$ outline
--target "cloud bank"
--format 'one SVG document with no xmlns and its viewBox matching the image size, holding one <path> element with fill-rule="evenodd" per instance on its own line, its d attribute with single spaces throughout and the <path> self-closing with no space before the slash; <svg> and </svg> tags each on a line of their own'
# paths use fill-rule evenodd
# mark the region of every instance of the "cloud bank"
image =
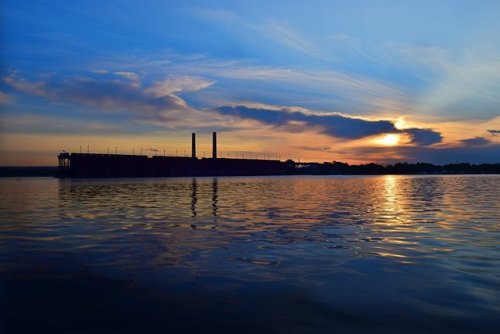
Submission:
<svg viewBox="0 0 500 334">
<path fill-rule="evenodd" d="M 411 139 L 410 143 L 420 146 L 428 146 L 442 141 L 442 135 L 438 132 L 431 129 L 409 128 L 411 129 L 397 129 L 394 123 L 388 120 L 369 120 L 351 117 L 336 113 L 324 114 L 314 114 L 301 111 L 291 111 L 285 108 L 277 109 L 251 108 L 244 106 L 223 106 L 216 109 L 219 112 L 224 115 L 234 116 L 245 119 L 252 119 L 267 124 L 271 125 L 280 130 L 296 132 L 304 131 L 312 129 L 316 129 L 321 133 L 337 138 L 353 140 L 388 133 L 400 133 L 407 134 Z"/>
<path fill-rule="evenodd" d="M 483 137 L 475 137 L 473 138 L 463 139 L 459 141 L 465 146 L 474 147 L 480 146 L 484 146 L 487 145 L 492 144 L 492 141 Z"/>
<path fill-rule="evenodd" d="M 374 161 L 378 160 L 382 163 L 409 162 L 425 162 L 437 164 L 458 163 L 466 162 L 481 163 L 500 163 L 500 144 L 496 143 L 492 143 L 484 145 L 479 145 L 463 144 L 451 147 L 422 147 L 408 146 L 386 147 L 376 148 L 370 147 L 358 148 L 352 149 L 352 154 L 364 157 L 368 161 Z"/>
<path fill-rule="evenodd" d="M 75 103 L 96 108 L 93 112 L 127 112 L 142 120 L 147 120 L 160 123 L 168 127 L 187 126 L 197 123 L 199 127 L 212 124 L 216 120 L 218 115 L 204 112 L 191 107 L 182 98 L 174 93 L 185 91 L 194 91 L 208 87 L 213 83 L 199 78 L 184 77 L 178 78 L 173 77 L 166 80 L 155 83 L 149 87 L 142 88 L 137 74 L 131 72 L 121 71 L 114 72 L 110 75 L 94 77 L 75 77 L 58 82 L 30 82 L 14 73 L 3 78 L 6 83 L 20 92 L 45 98 L 55 102 L 64 102 Z"/>
</svg>

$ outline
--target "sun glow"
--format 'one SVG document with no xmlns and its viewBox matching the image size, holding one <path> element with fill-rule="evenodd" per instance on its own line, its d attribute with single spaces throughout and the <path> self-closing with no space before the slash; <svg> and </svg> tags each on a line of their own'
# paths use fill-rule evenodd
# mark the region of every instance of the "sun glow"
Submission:
<svg viewBox="0 0 500 334">
<path fill-rule="evenodd" d="M 400 143 L 400 136 L 397 134 L 388 134 L 386 135 L 380 139 L 378 139 L 375 141 L 379 144 L 386 146 L 394 146 Z"/>
</svg>

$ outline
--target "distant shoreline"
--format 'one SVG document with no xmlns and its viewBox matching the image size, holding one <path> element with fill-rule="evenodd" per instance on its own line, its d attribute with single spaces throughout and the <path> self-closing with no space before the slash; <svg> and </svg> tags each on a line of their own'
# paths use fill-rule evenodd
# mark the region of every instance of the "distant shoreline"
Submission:
<svg viewBox="0 0 500 334">
<path fill-rule="evenodd" d="M 385 166 L 374 164 L 356 165 L 352 165 L 336 162 L 334 163 L 313 163 L 294 172 L 282 175 L 471 175 L 500 174 L 500 163 L 496 164 L 475 164 L 463 163 L 443 165 L 435 165 L 423 163 L 410 164 L 408 163 L 401 163 Z M 0 166 L 0 177 L 53 177 L 57 176 L 58 166 Z"/>
</svg>

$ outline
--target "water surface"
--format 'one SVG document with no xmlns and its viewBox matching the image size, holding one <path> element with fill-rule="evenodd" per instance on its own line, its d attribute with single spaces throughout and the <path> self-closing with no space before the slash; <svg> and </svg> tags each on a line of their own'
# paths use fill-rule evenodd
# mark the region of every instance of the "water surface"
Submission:
<svg viewBox="0 0 500 334">
<path fill-rule="evenodd" d="M 500 261 L 499 250 L 500 222 L 500 176 L 322 176 L 149 179 L 96 179 L 78 180 L 43 178 L 0 179 L 0 332 L 122 333 L 127 332 L 269 332 L 274 333 L 343 332 L 497 332 L 500 327 Z"/>
</svg>

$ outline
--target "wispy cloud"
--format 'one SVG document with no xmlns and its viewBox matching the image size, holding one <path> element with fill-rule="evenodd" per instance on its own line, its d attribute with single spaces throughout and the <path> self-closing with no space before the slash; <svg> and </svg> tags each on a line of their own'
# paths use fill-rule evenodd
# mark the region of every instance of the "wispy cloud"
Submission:
<svg viewBox="0 0 500 334">
<path fill-rule="evenodd" d="M 255 26 L 255 30 L 260 32 L 262 35 L 272 39 L 277 43 L 299 52 L 305 55 L 318 57 L 324 59 L 330 58 L 328 54 L 303 37 L 288 24 L 285 22 L 270 20 L 264 24 L 259 26 Z"/>
<path fill-rule="evenodd" d="M 199 55 L 185 55 L 172 52 L 159 52 L 154 55 L 114 57 L 102 60 L 98 67 L 117 71 L 127 65 L 136 73 L 147 73 L 145 80 L 163 81 L 165 77 L 177 78 L 188 77 L 210 78 L 209 82 L 217 81 L 216 88 L 213 84 L 198 97 L 210 97 L 209 104 L 240 100 L 260 101 L 270 104 L 283 104 L 283 100 L 292 105 L 298 105 L 314 109 L 323 109 L 354 114 L 394 116 L 416 114 L 414 96 L 400 86 L 373 79 L 363 75 L 350 73 L 339 70 L 260 65 L 248 60 L 222 60 Z"/>
<path fill-rule="evenodd" d="M 208 75 L 215 78 L 239 80 L 231 86 L 232 91 L 238 92 L 240 86 L 244 87 L 253 82 L 261 82 L 252 92 L 253 99 L 267 99 L 271 90 L 276 99 L 289 101 L 290 104 L 303 104 L 311 106 L 328 105 L 330 109 L 350 113 L 361 113 L 374 115 L 379 114 L 399 114 L 410 113 L 412 109 L 411 97 L 398 87 L 364 77 L 333 70 L 311 70 L 282 67 L 259 66 L 250 64 L 246 62 L 222 61 L 201 60 L 194 63 L 179 63 L 171 67 L 176 71 L 198 75 Z M 312 99 L 312 103 L 300 103 Z M 221 92 L 221 96 L 232 92 Z"/>
<path fill-rule="evenodd" d="M 297 31 L 287 22 L 267 19 L 261 22 L 251 22 L 242 18 L 233 12 L 219 9 L 191 8 L 191 12 L 195 15 L 216 24 L 222 24 L 240 27 L 257 34 L 263 40 L 272 41 L 272 48 L 277 44 L 304 55 L 325 59 L 332 57 Z M 234 30 L 230 30 L 234 33 Z"/>
<path fill-rule="evenodd" d="M 404 44 L 386 43 L 385 62 L 393 65 L 421 80 L 425 83 L 419 90 L 419 97 L 415 101 L 415 109 L 424 114 L 432 114 L 450 118 L 470 118 L 472 110 L 475 118 L 491 118 L 497 116 L 500 103 L 500 55 L 496 54 L 483 55 L 467 50 L 460 54 L 454 54 L 444 48 L 436 47 L 426 47 Z"/>
<path fill-rule="evenodd" d="M 101 74 L 105 74 L 109 73 L 109 71 L 105 69 L 92 69 L 91 71 L 92 73 Z"/>
<path fill-rule="evenodd" d="M 51 93 L 47 88 L 45 82 L 41 81 L 37 82 L 33 82 L 27 81 L 22 78 L 15 72 L 11 74 L 3 77 L 3 79 L 7 84 L 11 86 L 17 90 L 28 94 L 45 97 L 51 97 Z"/>
<path fill-rule="evenodd" d="M 191 92 L 201 90 L 209 87 L 215 83 L 214 81 L 204 79 L 200 77 L 186 76 L 180 76 L 176 77 L 171 77 L 156 83 L 146 91 L 157 97 L 170 95 L 176 93 L 187 92 Z"/>
<path fill-rule="evenodd" d="M 140 86 L 140 82 L 139 77 L 136 73 L 128 71 L 118 71 L 113 73 L 116 75 L 118 75 L 125 78 L 129 80 L 133 86 L 138 87 Z"/>
</svg>

